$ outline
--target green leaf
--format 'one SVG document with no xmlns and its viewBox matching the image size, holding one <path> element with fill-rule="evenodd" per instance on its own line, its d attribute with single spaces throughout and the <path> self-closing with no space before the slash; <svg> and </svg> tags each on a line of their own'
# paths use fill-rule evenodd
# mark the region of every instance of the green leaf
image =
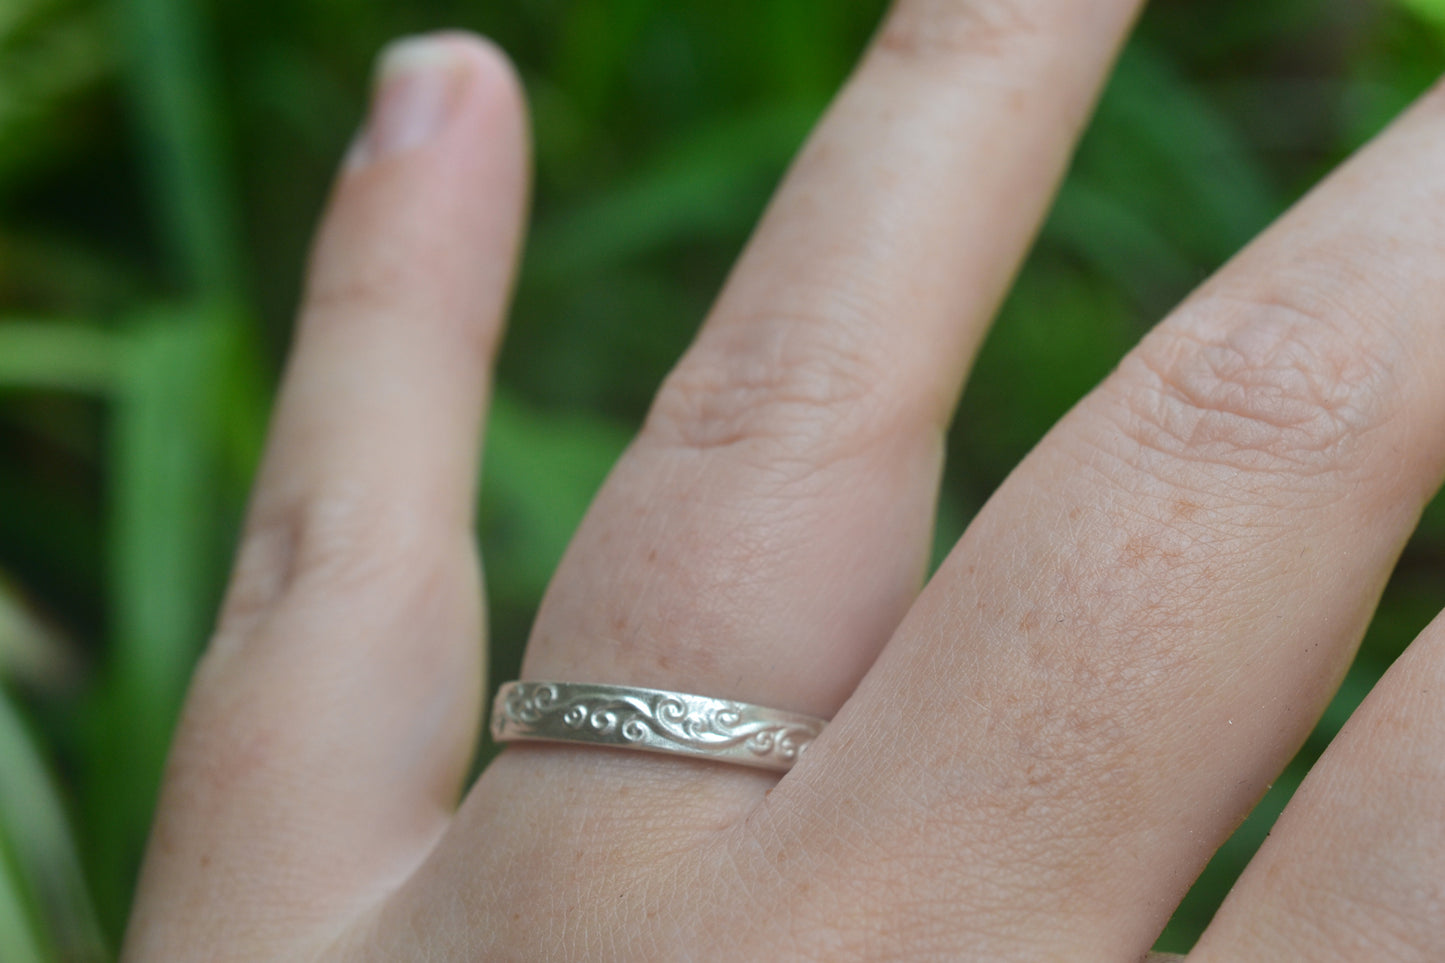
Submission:
<svg viewBox="0 0 1445 963">
<path fill-rule="evenodd" d="M 151 184 L 161 209 L 176 269 L 189 289 L 204 296 L 233 303 L 241 301 L 243 278 L 240 220 L 228 166 L 225 140 L 211 54 L 200 5 L 186 0 L 117 0 L 117 11 L 127 45 L 127 70 Z"/>
<path fill-rule="evenodd" d="M 94 326 L 62 321 L 47 321 L 24 319 L 0 319 L 0 389 L 13 388 L 48 389 L 103 394 L 115 387 L 124 346 L 122 338 L 114 333 Z"/>
<path fill-rule="evenodd" d="M 79 963 L 105 960 L 107 956 L 73 838 L 57 788 L 17 709 L 0 687 L 0 796 L 0 958 L 6 961 L 51 960 Z"/>
<path fill-rule="evenodd" d="M 813 105 L 770 106 L 706 128 L 653 160 L 634 178 L 592 202 L 538 225 L 521 280 L 527 285 L 575 284 L 579 276 L 613 268 L 619 263 L 688 238 L 718 233 L 741 234 L 756 216 L 766 192 L 764 187 L 795 149 L 817 112 Z"/>
<path fill-rule="evenodd" d="M 1093 191 L 1110 193 L 1116 203 L 1134 208 L 1134 218 L 1202 267 L 1210 270 L 1229 257 L 1280 212 L 1284 202 L 1233 120 L 1212 101 L 1204 88 L 1187 82 L 1168 58 L 1146 43 L 1136 42 L 1128 48 L 1101 103 L 1095 123 L 1081 147 L 1076 168 L 1077 179 Z M 1120 223 L 1116 216 L 1102 222 L 1100 236 L 1087 244 L 1106 244 Z"/>
<path fill-rule="evenodd" d="M 1445 0 L 1396 0 L 1401 6 L 1423 18 L 1441 27 L 1445 27 Z"/>
<path fill-rule="evenodd" d="M 0 572 L 0 684 L 12 679 L 22 680 L 33 685 L 54 684 L 71 675 L 76 660 L 61 635 L 30 611 L 16 585 Z"/>
<path fill-rule="evenodd" d="M 1135 206 L 1124 202 L 1115 193 L 1095 188 L 1083 173 L 1069 182 L 1060 195 L 1045 229 L 1051 239 L 1064 245 L 1086 262 L 1094 272 L 1113 283 L 1120 290 L 1133 293 L 1147 306 L 1187 288 L 1195 280 L 1196 272 L 1191 261 L 1154 222 Z"/>
<path fill-rule="evenodd" d="M 112 451 L 114 613 L 116 634 L 115 665 L 121 683 L 142 716 L 131 723 L 146 731 L 146 721 L 172 715 L 168 705 L 176 704 L 209 621 L 208 524 L 214 507 L 211 491 L 215 485 L 220 416 L 217 402 L 227 325 L 223 319 L 179 311 L 160 313 L 139 323 L 134 331 L 114 415 Z"/>
<path fill-rule="evenodd" d="M 576 4 L 564 23 L 556 48 L 554 73 L 560 84 L 581 100 L 579 107 L 588 115 L 598 115 L 616 86 L 625 77 L 640 36 L 652 17 L 658 0 L 613 0 L 606 4 Z"/>
<path fill-rule="evenodd" d="M 481 525 L 492 597 L 505 602 L 528 601 L 540 596 L 598 488 L 626 445 L 629 432 L 610 420 L 578 414 L 543 413 L 500 391 L 493 403 L 488 431 L 482 497 Z"/>
<path fill-rule="evenodd" d="M 106 926 L 118 928 L 126 908 L 173 727 L 193 664 L 207 636 L 224 558 L 217 551 L 224 429 L 219 403 L 225 389 L 225 358 L 235 320 L 224 313 L 161 309 L 138 319 L 132 330 L 114 406 L 109 458 L 112 640 L 106 682 L 97 703 L 83 811 L 93 854 L 97 898 Z"/>
<path fill-rule="evenodd" d="M 70 0 L 31 0 L 24 2 L 0 2 L 0 187 L 4 186 L 5 176 L 20 165 L 37 167 L 67 139 L 67 124 L 55 122 L 64 107 L 107 76 L 114 68 L 113 46 L 109 41 L 109 25 L 102 9 Z"/>
<path fill-rule="evenodd" d="M 7 833 L 0 826 L 0 958 L 10 963 L 58 963 L 52 950 L 43 947 L 34 914 L 7 843 Z"/>
</svg>

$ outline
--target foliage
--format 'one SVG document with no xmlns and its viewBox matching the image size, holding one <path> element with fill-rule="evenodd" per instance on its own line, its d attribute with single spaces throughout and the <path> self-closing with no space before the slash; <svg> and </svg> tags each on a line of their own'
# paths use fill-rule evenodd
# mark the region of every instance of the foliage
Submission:
<svg viewBox="0 0 1445 963">
<path fill-rule="evenodd" d="M 490 32 L 518 59 L 533 101 L 538 170 L 536 218 L 499 382 L 479 518 L 493 591 L 494 679 L 512 674 L 538 597 L 575 523 L 715 289 L 778 175 L 872 30 L 880 3 L 535 0 L 522 4 L 259 0 L 243 4 L 179 0 L 8 0 L 0 9 L 0 579 L 0 960 L 23 962 L 104 959 L 122 927 L 171 725 L 217 598 L 260 442 L 310 223 L 362 106 L 370 54 L 392 35 L 449 24 Z M 1169 306 L 1429 83 L 1441 56 L 1445 3 L 1417 0 L 1363 7 L 1347 0 L 1160 0 L 1126 54 L 1041 239 L 988 344 L 955 426 L 938 539 L 944 548 L 1017 460 Z M 1406 555 L 1356 667 L 1298 760 L 1206 872 L 1160 945 L 1187 947 L 1306 770 L 1369 687 L 1438 606 L 1445 514 L 1434 509 Z"/>
</svg>

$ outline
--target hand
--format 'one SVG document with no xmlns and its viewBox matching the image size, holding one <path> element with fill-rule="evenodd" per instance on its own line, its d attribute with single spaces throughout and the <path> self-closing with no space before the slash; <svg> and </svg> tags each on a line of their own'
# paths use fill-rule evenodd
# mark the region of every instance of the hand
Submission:
<svg viewBox="0 0 1445 963">
<path fill-rule="evenodd" d="M 662 388 L 645 426 L 604 487 L 556 575 L 532 635 L 522 676 L 648 686 L 732 698 L 834 719 L 786 777 L 714 763 L 581 746 L 525 744 L 509 747 L 463 795 L 481 710 L 482 612 L 471 521 L 479 428 L 522 217 L 526 165 L 522 96 L 499 53 L 458 35 L 403 44 L 390 57 L 367 130 L 345 166 L 316 248 L 306 303 L 229 596 L 181 725 L 127 943 L 128 960 L 1140 960 L 1199 870 L 1300 745 L 1344 672 L 1394 560 L 1445 469 L 1445 106 L 1434 93 L 1168 317 L 1015 471 L 922 591 L 945 425 L 978 342 L 1040 219 L 1137 4 L 1128 0 L 949 3 L 903 0 L 798 161 L 693 346 Z M 1317 767 L 1191 957 L 1201 961 L 1445 959 L 1445 628 L 1437 623 L 1393 668 Z"/>
</svg>

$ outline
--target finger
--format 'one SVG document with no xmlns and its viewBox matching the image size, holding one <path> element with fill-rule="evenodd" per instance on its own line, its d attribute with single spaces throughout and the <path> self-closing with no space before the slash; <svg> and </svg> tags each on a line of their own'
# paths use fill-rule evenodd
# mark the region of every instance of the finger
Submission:
<svg viewBox="0 0 1445 963">
<path fill-rule="evenodd" d="M 1137 0 L 993 0 L 971 3 L 901 0 L 891 12 L 859 68 L 801 154 L 692 348 L 663 386 L 641 436 L 609 479 L 554 579 L 528 648 L 523 677 L 580 679 L 699 692 L 828 716 L 844 701 L 916 594 L 926 569 L 946 423 L 974 351 L 1036 228 L 1135 7 Z"/>
<path fill-rule="evenodd" d="M 522 677 L 674 688 L 828 716 L 846 696 L 915 593 L 924 571 L 947 412 L 984 326 L 1034 228 L 1136 4 L 1131 0 L 990 0 L 981 4 L 903 0 L 796 163 L 693 348 L 663 388 L 647 425 L 600 493 L 555 576 L 529 643 Z M 603 869 L 593 875 L 644 907 L 689 894 L 649 891 L 639 876 L 686 858 L 704 837 L 744 813 L 777 779 L 769 774 L 667 758 L 530 744 L 507 750 L 485 773 L 417 885 L 391 909 L 398 924 L 442 926 L 449 911 L 485 905 L 499 945 L 530 945 L 552 925 L 548 912 L 566 904 L 569 931 L 585 941 L 609 931 L 607 903 L 574 890 L 576 853 Z M 558 886 L 543 898 L 530 886 L 497 885 L 523 876 Z M 616 936 L 620 946 L 651 932 L 639 919 L 635 934 Z M 507 850 L 489 845 L 499 834 L 515 843 Z M 509 853 L 526 853 L 526 867 L 509 861 Z"/>
<path fill-rule="evenodd" d="M 462 36 L 446 35 L 397 44 L 383 62 L 371 121 L 341 175 L 316 245 L 304 308 L 236 569 L 218 632 L 196 679 L 177 739 L 136 919 L 136 958 L 182 958 L 174 942 L 164 952 L 146 939 L 210 938 L 205 934 L 150 931 L 148 911 L 165 907 L 165 917 L 236 927 L 253 946 L 302 921 L 321 919 L 368 896 L 433 841 L 457 795 L 477 726 L 481 676 L 480 588 L 470 525 L 483 404 L 513 263 L 525 192 L 523 111 L 512 71 L 493 47 Z M 224 899 L 225 914 L 177 911 Z M 213 959 L 247 952 L 222 943 Z"/>
<path fill-rule="evenodd" d="M 1189 958 L 1200 963 L 1257 959 L 1319 963 L 1360 960 L 1435 961 L 1445 958 L 1445 736 L 1445 620 L 1438 619 L 1383 678 L 1310 774 Z"/>
<path fill-rule="evenodd" d="M 1029 456 L 975 521 L 851 702 L 768 803 L 783 824 L 764 830 L 802 851 L 825 850 L 836 827 L 816 812 L 819 798 L 871 816 L 865 844 L 844 849 L 811 885 L 822 894 L 833 877 L 886 864 L 896 885 L 877 910 L 882 927 L 899 907 L 975 906 L 966 919 L 932 921 L 950 938 L 1004 957 L 1111 959 L 1144 953 L 1203 864 L 1302 742 L 1346 668 L 1395 558 L 1441 476 L 1445 440 L 1445 255 L 1442 93 L 1435 93 L 1217 276 L 1154 333 Z"/>
<path fill-rule="evenodd" d="M 945 421 L 975 346 L 1043 210 L 1135 6 L 1135 0 L 987 0 L 981 4 L 900 0 L 855 74 L 801 154 L 692 349 L 666 384 L 640 437 L 613 472 L 561 563 L 530 639 L 522 677 L 662 687 L 829 716 L 847 695 L 918 590 L 927 557 Z M 585 945 L 612 932 L 620 948 L 648 938 L 656 905 L 689 900 L 688 888 L 664 894 L 643 884 L 643 875 L 702 852 L 697 843 L 751 808 L 777 777 L 681 759 L 532 744 L 509 748 L 484 773 L 419 882 L 390 909 L 398 926 L 443 926 L 485 904 L 497 945 L 533 945 L 563 905 L 570 935 Z M 614 886 L 640 914 L 625 934 L 608 923 Z M 578 880 L 575 858 L 583 853 L 598 871 Z M 512 885 L 518 878 L 555 884 L 555 891 Z M 773 942 L 762 958 L 788 954 Z M 703 926 L 694 905 L 682 917 Z"/>
</svg>

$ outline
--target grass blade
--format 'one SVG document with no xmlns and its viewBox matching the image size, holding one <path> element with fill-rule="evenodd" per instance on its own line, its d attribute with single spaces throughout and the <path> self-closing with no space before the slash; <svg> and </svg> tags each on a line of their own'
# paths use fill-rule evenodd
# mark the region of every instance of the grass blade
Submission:
<svg viewBox="0 0 1445 963">
<path fill-rule="evenodd" d="M 506 392 L 497 392 L 489 420 L 482 492 L 481 526 L 489 574 L 489 590 L 495 601 L 514 602 L 539 597 L 600 485 L 626 445 L 629 432 L 607 419 L 574 414 L 565 418 L 536 411 Z"/>
<path fill-rule="evenodd" d="M 68 963 L 89 963 L 107 958 L 73 838 L 57 788 L 16 707 L 0 687 L 0 771 L 6 776 L 0 783 L 0 899 L 0 960 L 56 960 Z"/>
<path fill-rule="evenodd" d="M 1438 27 L 1445 29 L 1445 0 L 1396 0 L 1399 5 L 1409 10 Z"/>
<path fill-rule="evenodd" d="M 616 268 L 617 264 L 703 234 L 744 234 L 766 197 L 766 187 L 782 169 L 817 115 L 816 105 L 770 106 L 706 128 L 668 151 L 634 179 L 560 219 L 545 221 L 537 226 L 521 278 L 524 287 L 576 283 L 577 278 Z"/>
<path fill-rule="evenodd" d="M 115 386 L 119 361 L 123 351 L 121 336 L 98 327 L 67 322 L 24 319 L 0 319 L 0 388 L 36 388 L 100 394 L 107 393 Z"/>
<path fill-rule="evenodd" d="M 55 955 L 42 948 L 36 922 L 8 845 L 8 834 L 0 826 L 0 959 L 12 963 L 53 963 Z"/>
<path fill-rule="evenodd" d="M 127 67 L 144 153 L 150 167 L 150 180 L 166 227 L 173 261 L 187 286 L 204 296 L 238 304 L 243 290 L 240 222 L 226 165 L 218 99 L 198 5 L 184 0 L 118 0 L 117 8 L 127 43 Z"/>
<path fill-rule="evenodd" d="M 95 707 L 83 812 L 90 839 L 97 900 L 107 931 L 118 932 L 127 908 L 170 737 L 194 660 L 208 631 L 220 567 L 217 532 L 221 422 L 218 400 L 224 388 L 224 357 L 232 325 L 226 316 L 164 311 L 142 319 L 132 333 L 114 409 L 110 449 L 111 534 L 110 581 L 112 640 L 106 685 Z"/>
<path fill-rule="evenodd" d="M 14 679 L 38 687 L 57 688 L 62 681 L 73 677 L 77 660 L 66 639 L 29 610 L 21 591 L 4 573 L 0 571 L 0 680 Z"/>
</svg>

